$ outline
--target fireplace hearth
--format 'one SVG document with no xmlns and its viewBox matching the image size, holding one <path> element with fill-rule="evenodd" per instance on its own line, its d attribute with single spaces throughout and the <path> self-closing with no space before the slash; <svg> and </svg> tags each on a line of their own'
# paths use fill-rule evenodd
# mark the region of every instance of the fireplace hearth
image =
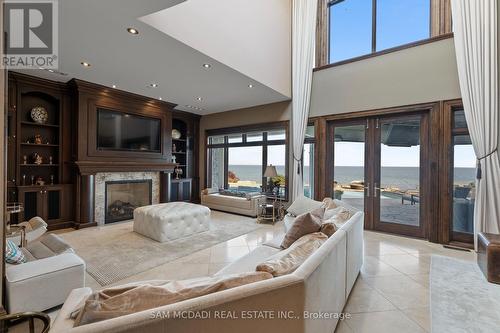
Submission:
<svg viewBox="0 0 500 333">
<path fill-rule="evenodd" d="M 151 205 L 152 201 L 152 179 L 146 179 L 144 180 L 130 180 L 108 181 L 105 182 L 105 224 L 121 221 L 133 219 L 133 213 L 134 209 L 142 206 Z"/>
</svg>

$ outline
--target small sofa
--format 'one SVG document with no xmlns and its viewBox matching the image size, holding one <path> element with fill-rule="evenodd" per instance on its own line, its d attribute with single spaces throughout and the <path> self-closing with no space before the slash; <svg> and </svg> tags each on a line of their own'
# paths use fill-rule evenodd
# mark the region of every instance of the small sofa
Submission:
<svg viewBox="0 0 500 333">
<path fill-rule="evenodd" d="M 201 194 L 201 204 L 212 209 L 232 213 L 253 217 L 258 216 L 258 202 L 262 195 L 260 194 L 250 194 L 245 197 L 232 196 L 219 193 L 217 189 L 206 189 Z"/>
<path fill-rule="evenodd" d="M 224 333 L 286 332 L 291 333 L 333 333 L 339 319 L 335 314 L 341 313 L 358 275 L 363 262 L 363 229 L 364 213 L 358 212 L 349 220 L 315 252 L 293 273 L 267 280 L 245 285 L 227 290 L 165 306 L 74 328 L 69 315 L 85 297 L 92 293 L 91 288 L 82 288 L 74 290 L 67 299 L 50 330 L 51 333 L 89 333 L 122 332 L 176 333 L 187 332 Z M 245 256 L 223 268 L 216 275 L 254 271 L 256 266 L 271 255 L 281 251 L 279 247 L 283 235 L 255 249 Z M 195 313 L 209 316 L 204 319 L 188 319 L 176 317 L 175 314 L 184 314 L 188 316 Z M 259 319 L 251 316 L 263 315 L 272 314 L 274 318 Z M 322 319 L 312 318 L 323 315 Z"/>
</svg>

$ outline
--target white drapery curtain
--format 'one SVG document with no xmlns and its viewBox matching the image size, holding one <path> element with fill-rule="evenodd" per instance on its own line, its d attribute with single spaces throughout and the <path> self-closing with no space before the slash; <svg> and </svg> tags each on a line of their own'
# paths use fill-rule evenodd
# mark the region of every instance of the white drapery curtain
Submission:
<svg viewBox="0 0 500 333">
<path fill-rule="evenodd" d="M 293 0 L 292 17 L 292 121 L 293 169 L 291 199 L 293 200 L 303 194 L 303 171 L 301 168 L 305 134 L 308 120 L 314 61 L 315 49 L 315 35 L 317 12 L 317 0 Z"/>
<path fill-rule="evenodd" d="M 499 102 L 498 61 L 497 0 L 452 0 L 452 14 L 455 46 L 461 92 L 467 122 L 472 142 L 478 161 L 478 178 L 476 182 L 476 194 L 474 224 L 474 236 L 477 243 L 477 232 L 500 233 L 500 163 L 498 151 L 499 137 Z"/>
</svg>

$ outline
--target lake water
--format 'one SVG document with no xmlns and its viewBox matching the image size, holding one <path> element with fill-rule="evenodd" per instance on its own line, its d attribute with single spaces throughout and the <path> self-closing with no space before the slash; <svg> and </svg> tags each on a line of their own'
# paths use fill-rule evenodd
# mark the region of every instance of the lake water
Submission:
<svg viewBox="0 0 500 333">
<path fill-rule="evenodd" d="M 415 189 L 419 186 L 419 168 L 413 167 L 382 167 L 381 171 L 383 187 L 396 187 L 402 190 Z M 229 170 L 235 173 L 240 180 L 245 180 L 254 181 L 260 184 L 262 180 L 262 171 L 261 166 L 253 165 L 229 165 Z M 364 176 L 364 168 L 356 166 L 343 166 L 335 168 L 335 180 L 341 184 L 348 184 L 354 180 L 363 180 Z M 455 168 L 454 172 L 456 184 L 467 184 L 475 181 L 475 168 Z M 276 166 L 278 174 L 285 175 L 285 166 Z M 309 167 L 305 166 L 304 170 L 305 175 L 309 173 Z M 307 179 L 305 185 L 309 185 Z"/>
</svg>

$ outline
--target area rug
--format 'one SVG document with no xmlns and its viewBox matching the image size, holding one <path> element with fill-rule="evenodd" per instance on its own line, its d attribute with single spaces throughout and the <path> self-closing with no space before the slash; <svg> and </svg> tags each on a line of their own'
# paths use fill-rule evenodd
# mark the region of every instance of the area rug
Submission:
<svg viewBox="0 0 500 333">
<path fill-rule="evenodd" d="M 255 219 L 214 211 L 212 211 L 210 230 L 202 233 L 165 243 L 160 243 L 133 232 L 133 222 L 128 222 L 80 230 L 60 235 L 66 241 L 74 248 L 76 252 L 86 263 L 88 273 L 102 286 L 109 285 L 129 277 L 167 263 L 212 246 L 258 229 L 262 227 Z"/>
<path fill-rule="evenodd" d="M 500 285 L 488 283 L 475 262 L 469 262 L 447 257 L 433 255 L 431 263 L 430 283 L 431 332 L 442 333 L 472 332 L 493 333 L 500 333 Z"/>
</svg>

